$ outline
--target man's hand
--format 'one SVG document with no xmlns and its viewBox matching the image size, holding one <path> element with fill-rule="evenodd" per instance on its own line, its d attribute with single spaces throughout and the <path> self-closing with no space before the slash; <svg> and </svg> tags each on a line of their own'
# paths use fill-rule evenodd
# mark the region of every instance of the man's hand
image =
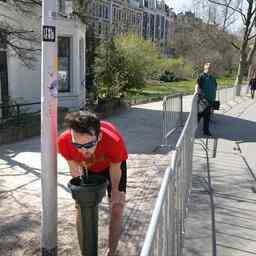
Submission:
<svg viewBox="0 0 256 256">
<path fill-rule="evenodd" d="M 82 175 L 82 171 L 81 167 L 78 162 L 73 161 L 71 160 L 72 161 L 67 161 L 69 166 L 70 174 L 73 177 L 77 177 Z"/>
<path fill-rule="evenodd" d="M 114 206 L 119 206 L 123 207 L 125 203 L 125 193 L 118 190 L 112 190 L 111 193 L 111 209 Z"/>
<path fill-rule="evenodd" d="M 198 82 L 195 86 L 195 90 L 194 94 L 204 95 L 203 94 L 203 92 L 201 88 L 200 89 Z"/>
</svg>

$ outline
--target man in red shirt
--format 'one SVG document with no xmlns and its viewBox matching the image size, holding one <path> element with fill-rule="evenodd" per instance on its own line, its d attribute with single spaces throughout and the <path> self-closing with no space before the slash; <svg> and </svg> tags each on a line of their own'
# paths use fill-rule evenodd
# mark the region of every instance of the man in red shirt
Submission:
<svg viewBox="0 0 256 256">
<path fill-rule="evenodd" d="M 108 122 L 99 120 L 93 113 L 79 111 L 68 114 L 65 120 L 69 128 L 68 130 L 61 134 L 58 141 L 59 153 L 66 159 L 69 166 L 71 176 L 75 177 L 83 175 L 83 169 L 86 169 L 91 173 L 98 175 L 102 175 L 108 179 L 108 193 L 111 203 L 111 217 L 109 229 L 109 241 L 108 256 L 113 256 L 117 246 L 121 231 L 122 221 L 125 199 L 127 172 L 126 162 L 128 155 L 124 141 L 121 135 L 114 125 Z M 77 227 L 79 242 L 81 242 L 80 210 L 78 205 L 77 207 Z"/>
</svg>

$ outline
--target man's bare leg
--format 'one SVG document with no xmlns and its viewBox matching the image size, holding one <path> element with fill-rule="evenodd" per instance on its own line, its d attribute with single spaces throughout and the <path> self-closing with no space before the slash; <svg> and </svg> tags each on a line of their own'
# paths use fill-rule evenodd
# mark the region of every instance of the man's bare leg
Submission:
<svg viewBox="0 0 256 256">
<path fill-rule="evenodd" d="M 118 242 L 120 238 L 122 227 L 123 214 L 124 210 L 125 200 L 125 193 L 121 192 L 120 193 L 121 195 L 118 201 L 113 201 L 111 204 L 111 214 L 110 218 L 109 235 L 109 243 L 108 256 L 114 256 L 114 254 L 117 248 Z"/>
</svg>

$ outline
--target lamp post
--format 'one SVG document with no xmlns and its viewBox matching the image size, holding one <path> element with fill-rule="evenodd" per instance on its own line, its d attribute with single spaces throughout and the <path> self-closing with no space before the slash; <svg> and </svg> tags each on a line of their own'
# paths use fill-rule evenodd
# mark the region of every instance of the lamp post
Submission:
<svg viewBox="0 0 256 256">
<path fill-rule="evenodd" d="M 41 78 L 41 164 L 42 168 L 41 185 L 42 204 L 41 227 L 41 252 L 43 256 L 53 256 L 57 255 L 57 142 L 57 102 L 58 86 L 57 73 L 58 69 L 57 62 L 57 47 L 56 24 L 56 0 L 42 0 L 42 29 Z"/>
</svg>

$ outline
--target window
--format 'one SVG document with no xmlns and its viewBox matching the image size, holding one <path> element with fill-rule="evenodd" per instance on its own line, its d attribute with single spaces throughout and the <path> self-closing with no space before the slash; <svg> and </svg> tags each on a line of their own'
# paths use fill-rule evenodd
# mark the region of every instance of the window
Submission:
<svg viewBox="0 0 256 256">
<path fill-rule="evenodd" d="M 70 46 L 71 38 L 69 37 L 58 37 L 58 70 L 59 92 L 70 92 L 70 55 L 71 57 L 70 50 Z"/>
<path fill-rule="evenodd" d="M 100 17 L 100 8 L 99 4 L 97 4 L 96 11 L 96 17 Z"/>
<path fill-rule="evenodd" d="M 65 5 L 64 0 L 58 0 L 57 3 L 57 7 L 58 11 L 64 13 L 65 11 Z"/>
<path fill-rule="evenodd" d="M 113 20 L 116 20 L 116 8 L 114 6 L 113 11 Z"/>
<path fill-rule="evenodd" d="M 99 13 L 99 17 L 104 17 L 103 12 L 103 6 L 101 4 L 100 6 L 99 9 L 100 7 Z"/>
<path fill-rule="evenodd" d="M 94 16 L 95 18 L 96 14 L 96 3 L 94 2 L 93 1 L 92 6 L 90 10 L 92 12 L 92 16 Z"/>
<path fill-rule="evenodd" d="M 98 34 L 101 35 L 102 31 L 102 26 L 100 21 L 98 24 Z"/>
<path fill-rule="evenodd" d="M 7 46 L 7 32 L 5 30 L 1 30 L 3 31 L 0 31 L 0 51 L 2 50 L 6 50 Z"/>
</svg>

